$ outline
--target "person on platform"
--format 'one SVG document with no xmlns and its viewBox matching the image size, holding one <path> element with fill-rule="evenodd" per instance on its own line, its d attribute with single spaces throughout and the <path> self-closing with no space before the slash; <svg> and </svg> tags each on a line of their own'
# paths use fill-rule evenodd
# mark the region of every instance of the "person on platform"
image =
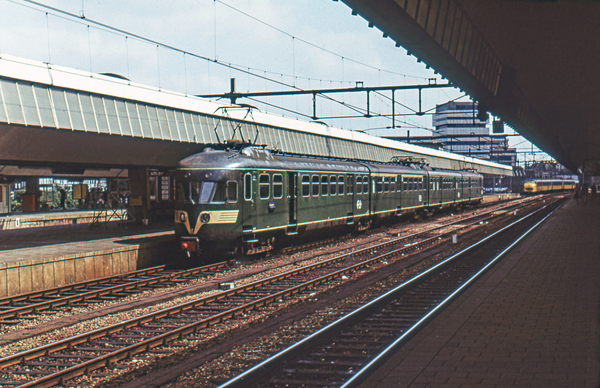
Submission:
<svg viewBox="0 0 600 388">
<path fill-rule="evenodd" d="M 65 189 L 61 187 L 59 190 L 60 196 L 60 207 L 64 210 L 66 210 L 66 200 L 67 194 Z"/>
</svg>

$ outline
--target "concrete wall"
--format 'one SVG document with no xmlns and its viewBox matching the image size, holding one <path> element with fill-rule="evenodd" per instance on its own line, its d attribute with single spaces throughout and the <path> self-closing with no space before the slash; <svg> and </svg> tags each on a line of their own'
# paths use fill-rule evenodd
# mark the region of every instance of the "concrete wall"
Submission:
<svg viewBox="0 0 600 388">
<path fill-rule="evenodd" d="M 167 236 L 154 242 L 148 243 L 126 245 L 122 247 L 101 251 L 37 259 L 8 261 L 0 263 L 0 297 L 8 296 L 60 286 L 69 284 L 128 272 L 162 264 L 173 250 L 173 236 Z"/>
</svg>

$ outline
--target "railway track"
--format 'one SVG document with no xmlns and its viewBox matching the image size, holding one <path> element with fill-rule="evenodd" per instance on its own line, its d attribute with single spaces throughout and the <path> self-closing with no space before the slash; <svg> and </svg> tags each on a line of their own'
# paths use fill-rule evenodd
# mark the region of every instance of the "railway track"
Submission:
<svg viewBox="0 0 600 388">
<path fill-rule="evenodd" d="M 172 347 L 178 348 L 182 342 L 202 339 L 204 329 L 228 320 L 244 316 L 271 303 L 278 303 L 294 295 L 310 295 L 317 286 L 330 283 L 336 279 L 368 267 L 374 264 L 439 242 L 458 230 L 454 228 L 422 239 L 417 242 L 406 243 L 413 235 L 396 238 L 376 246 L 357 250 L 324 261 L 299 268 L 213 295 L 95 330 L 0 359 L 0 385 L 5 386 L 40 387 L 63 384 L 70 379 L 83 375 L 103 377 L 108 373 L 106 367 L 112 367 L 124 359 L 128 359 L 143 354 L 157 354 L 173 352 Z M 482 224 L 482 217 L 492 216 L 479 214 L 459 221 L 463 230 Z M 453 222 L 434 229 L 447 229 L 457 222 Z M 420 233 L 431 233 L 432 229 Z M 502 214 L 509 214 L 506 210 Z"/>
<path fill-rule="evenodd" d="M 0 324 L 7 325 L 15 325 L 25 320 L 32 320 L 41 314 L 52 314 L 58 311 L 67 311 L 74 307 L 85 307 L 91 304 L 107 301 L 112 301 L 151 289 L 164 288 L 196 279 L 202 275 L 211 275 L 230 267 L 228 263 L 216 263 L 183 271 L 166 270 L 164 265 L 109 277 L 23 294 L 8 297 L 0 298 Z M 489 214 L 501 211 L 506 211 L 530 202 L 532 198 L 528 198 L 517 203 L 511 203 L 475 216 L 468 215 L 444 224 L 433 227 L 407 237 L 417 238 L 425 233 L 465 222 L 479 217 L 486 218 Z M 322 240 L 317 243 L 312 243 L 286 250 L 290 252 L 325 244 Z"/>
<path fill-rule="evenodd" d="M 25 319 L 33 319 L 40 314 L 51 314 L 60 310 L 68 310 L 74 307 L 82 307 L 95 303 L 122 298 L 154 288 L 162 288 L 190 281 L 202 275 L 214 274 L 228 267 L 228 263 L 217 263 L 182 271 L 165 270 L 165 265 L 132 272 L 126 274 L 108 277 L 30 293 L 17 295 L 0 299 L 0 324 L 16 324 Z"/>
<path fill-rule="evenodd" d="M 562 202 L 556 201 L 516 221 L 445 260 L 305 338 L 221 385 L 220 388 L 244 387 L 283 387 L 292 386 L 315 387 L 356 387 L 422 327 L 522 239 L 545 220 Z"/>
</svg>

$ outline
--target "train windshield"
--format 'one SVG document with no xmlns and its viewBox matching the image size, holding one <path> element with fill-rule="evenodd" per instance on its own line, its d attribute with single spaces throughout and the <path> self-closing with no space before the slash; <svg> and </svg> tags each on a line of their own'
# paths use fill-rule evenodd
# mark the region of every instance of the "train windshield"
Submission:
<svg viewBox="0 0 600 388">
<path fill-rule="evenodd" d="M 183 182 L 184 201 L 194 203 L 192 204 L 203 203 L 221 203 L 225 202 L 225 182 L 211 181 L 199 181 L 194 182 Z"/>
</svg>

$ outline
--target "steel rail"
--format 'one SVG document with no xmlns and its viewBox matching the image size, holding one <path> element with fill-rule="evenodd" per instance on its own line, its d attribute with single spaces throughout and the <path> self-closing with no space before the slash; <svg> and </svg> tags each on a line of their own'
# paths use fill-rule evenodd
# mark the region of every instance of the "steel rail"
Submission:
<svg viewBox="0 0 600 388">
<path fill-rule="evenodd" d="M 63 296 L 45 301 L 33 303 L 29 305 L 11 308 L 12 309 L 0 311 L 0 319 L 17 318 L 23 315 L 29 314 L 82 302 L 91 303 L 90 299 L 100 298 L 121 293 L 132 293 L 137 289 L 150 286 L 156 286 L 163 282 L 173 281 L 226 267 L 227 263 L 216 263 L 200 267 L 183 271 L 172 272 L 162 275 L 158 274 L 164 270 L 164 266 L 160 266 L 121 275 L 99 279 L 95 281 L 84 282 L 26 295 L 27 299 L 20 295 L 16 300 L 18 302 L 25 302 L 29 299 L 46 298 L 68 292 L 81 292 L 74 295 Z M 101 286 L 107 283 L 124 281 L 139 276 L 148 276 L 153 274 L 157 274 L 157 276 L 139 280 L 132 280 L 126 283 L 89 291 L 82 292 L 83 289 L 95 286 Z"/>
<path fill-rule="evenodd" d="M 165 270 L 165 265 L 162 265 L 117 275 L 109 276 L 81 282 L 74 283 L 67 285 L 36 291 L 9 296 L 0 298 L 0 308 L 18 302 L 26 302 L 31 299 L 50 297 L 57 294 L 76 291 L 81 288 L 91 287 L 115 281 L 124 280 L 128 278 L 160 272 Z"/>
<path fill-rule="evenodd" d="M 339 319 L 333 322 L 289 347 L 279 352 L 230 380 L 219 386 L 219 388 L 228 388 L 242 386 L 248 384 L 252 385 L 252 381 L 259 375 L 279 364 L 283 363 L 286 358 L 300 351 L 307 346 L 320 339 L 331 335 L 332 332 L 356 319 L 383 302 L 387 302 L 392 297 L 410 286 L 421 281 L 426 277 L 453 262 L 471 250 L 523 221 L 549 206 L 549 204 L 525 216 L 493 233 L 423 272 Z M 506 249 L 482 269 L 476 273 L 478 277 L 494 263 L 511 249 L 536 227 L 549 217 L 550 213 Z M 456 297 L 466 286 L 462 286 L 451 294 L 452 298 Z M 425 317 L 419 321 L 419 326 L 425 322 Z M 411 328 L 409 332 L 414 333 L 417 328 Z M 426 318 L 430 318 L 435 314 L 431 312 Z M 436 314 L 442 307 L 434 309 Z M 441 303 L 448 303 L 448 299 Z M 405 333 L 402 338 L 407 338 Z M 374 364 L 368 367 L 373 368 Z M 366 369 L 363 374 L 367 373 Z"/>
<path fill-rule="evenodd" d="M 366 377 L 380 366 L 404 343 L 409 339 L 444 308 L 477 280 L 498 261 L 502 258 L 524 239 L 528 235 L 537 228 L 556 211 L 562 206 L 562 204 L 556 209 L 555 209 L 538 222 L 492 259 L 474 275 L 439 304 L 395 341 L 381 352 L 371 361 L 361 369 L 340 387 L 345 388 L 355 387 L 365 380 Z M 465 253 L 463 250 L 447 260 L 449 260 Z"/>
</svg>

